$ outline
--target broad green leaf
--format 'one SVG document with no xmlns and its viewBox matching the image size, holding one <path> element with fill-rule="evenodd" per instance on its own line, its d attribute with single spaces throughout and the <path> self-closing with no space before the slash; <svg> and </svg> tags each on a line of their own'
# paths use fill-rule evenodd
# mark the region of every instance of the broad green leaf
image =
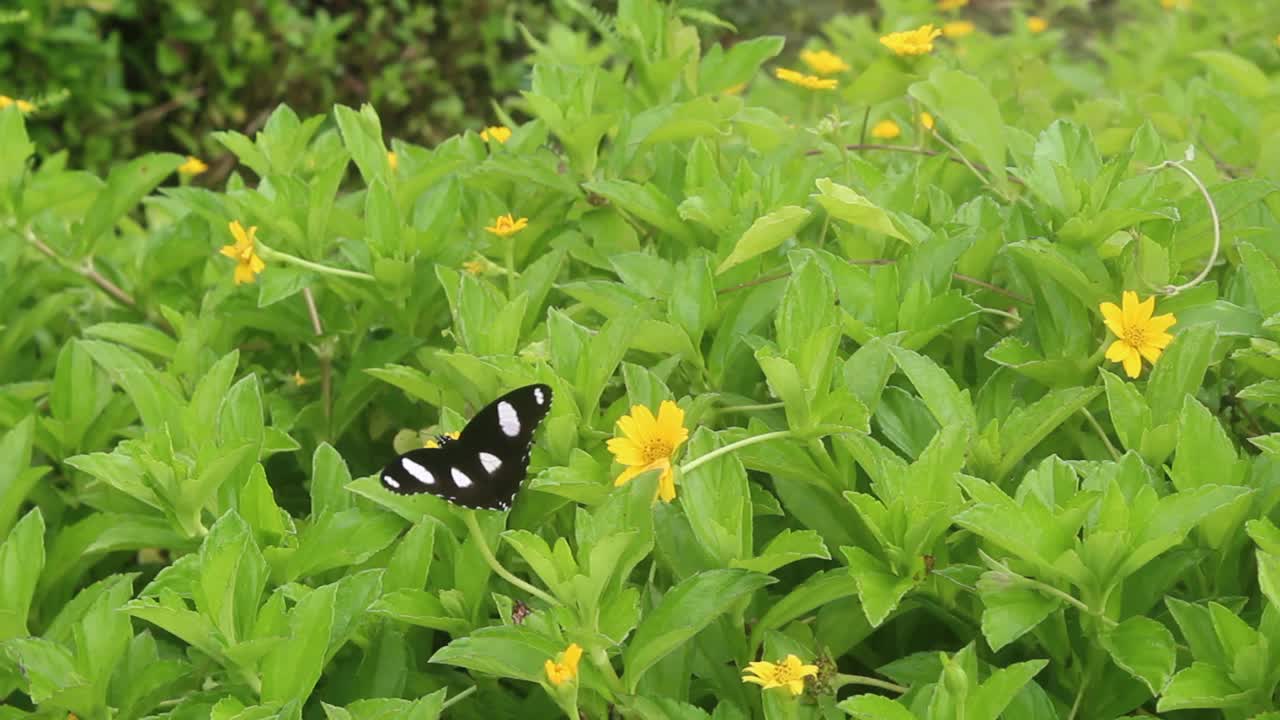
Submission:
<svg viewBox="0 0 1280 720">
<path fill-rule="evenodd" d="M 186 159 L 181 156 L 169 153 L 152 153 L 113 167 L 107 179 L 107 183 L 86 213 L 78 234 L 79 241 L 84 249 L 88 250 L 126 214 L 134 209 L 159 183 L 176 170 Z"/>
<path fill-rule="evenodd" d="M 525 626 L 493 626 L 482 628 L 466 636 L 456 639 L 433 654 L 429 662 L 463 667 L 477 672 L 531 682 L 539 682 L 545 678 L 544 663 L 566 649 L 568 642 L 561 643 L 538 633 Z"/>
<path fill-rule="evenodd" d="M 718 569 L 697 574 L 679 583 L 666 593 L 658 605 L 643 618 L 624 653 L 625 685 L 634 691 L 644 673 L 665 656 L 688 641 L 717 617 L 732 608 L 740 599 L 773 582 L 769 576 L 737 569 Z"/>
<path fill-rule="evenodd" d="M 863 694 L 849 698 L 840 702 L 838 707 L 857 720 L 919 720 L 918 716 L 914 714 L 900 703 L 882 695 Z"/>
<path fill-rule="evenodd" d="M 1241 688 L 1233 681 L 1225 670 L 1214 665 L 1198 661 L 1178 672 L 1166 686 L 1157 703 L 1157 710 L 1161 712 L 1199 708 L 1225 708 L 1240 707 L 1248 704 L 1251 693 Z"/>
<path fill-rule="evenodd" d="M 1192 53 L 1193 57 L 1205 64 L 1212 72 L 1234 85 L 1236 90 L 1247 97 L 1259 97 L 1269 93 L 1271 83 L 1267 76 L 1256 64 L 1241 56 L 1226 50 L 1204 50 Z"/>
<path fill-rule="evenodd" d="M 893 237 L 908 243 L 912 242 L 911 238 L 900 231 L 887 211 L 877 206 L 868 199 L 846 186 L 835 183 L 829 178 L 820 178 L 815 182 L 820 193 L 813 196 L 828 212 L 831 216 L 857 226 Z"/>
<path fill-rule="evenodd" d="M 737 240 L 728 256 L 716 267 L 716 274 L 721 274 L 733 267 L 774 249 L 793 236 L 806 224 L 812 215 L 811 211 L 795 205 L 787 205 L 756 219 L 748 229 Z"/>
<path fill-rule="evenodd" d="M 1201 385 L 1210 363 L 1217 336 L 1214 326 L 1207 324 L 1200 324 L 1185 329 L 1175 334 L 1174 339 L 1152 368 L 1145 395 L 1151 410 L 1152 421 L 1156 426 L 1175 421 L 1182 408 L 1185 396 L 1196 391 Z"/>
<path fill-rule="evenodd" d="M 5 589 L 0 595 L 0 641 L 29 635 L 28 616 L 39 576 L 44 566 L 45 556 L 44 539 L 45 525 L 42 513 L 38 507 L 28 512 L 14 527 L 0 546 L 0 586 Z"/>
<path fill-rule="evenodd" d="M 7 536 L 20 508 L 27 499 L 28 495 L 39 479 L 41 474 L 29 472 L 32 456 L 35 422 L 34 416 L 30 416 L 25 418 L 0 438 L 0 537 Z"/>
<path fill-rule="evenodd" d="M 312 591 L 295 606 L 289 617 L 289 637 L 264 658 L 262 668 L 262 686 L 261 697 L 264 702 L 305 702 L 320 679 L 326 660 L 326 653 L 334 620 L 337 585 L 333 584 Z"/>
<path fill-rule="evenodd" d="M 931 73 L 929 80 L 912 84 L 908 91 L 911 96 L 921 101 L 934 116 L 946 118 L 947 128 L 963 142 L 973 146 L 977 151 L 978 160 L 988 169 L 985 174 L 1000 192 L 1007 192 L 1009 184 L 1005 171 L 1006 131 L 997 101 L 982 80 L 961 71 L 940 68 Z"/>
<path fill-rule="evenodd" d="M 981 625 L 982 633 L 993 651 L 997 651 L 1033 629 L 1062 605 L 1059 601 L 1028 588 L 1013 585 L 998 572 L 985 572 L 976 585 L 985 607 L 982 614 Z"/>
<path fill-rule="evenodd" d="M 892 573 L 888 566 L 861 548 L 853 547 L 842 547 L 850 573 L 856 582 L 865 615 L 872 627 L 879 627 L 897 606 L 905 595 L 917 584 L 913 578 L 901 578 Z"/>
<path fill-rule="evenodd" d="M 965 717 L 974 720 L 997 720 L 1018 692 L 1041 670 L 1049 664 L 1049 660 L 1032 660 L 1015 664 L 995 670 L 969 698 Z"/>
<path fill-rule="evenodd" d="M 1107 630 L 1101 637 L 1102 644 L 1116 664 L 1143 682 L 1154 696 L 1159 696 L 1172 678 L 1176 663 L 1176 644 L 1173 635 L 1163 624 L 1143 616 L 1136 616 L 1127 619 L 1118 625 Z"/>
</svg>

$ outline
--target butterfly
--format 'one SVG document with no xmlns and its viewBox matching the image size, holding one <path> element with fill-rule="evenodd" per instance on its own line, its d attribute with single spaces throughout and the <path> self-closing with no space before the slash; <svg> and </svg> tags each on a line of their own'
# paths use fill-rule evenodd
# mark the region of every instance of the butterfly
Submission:
<svg viewBox="0 0 1280 720">
<path fill-rule="evenodd" d="M 401 455 L 386 465 L 380 475 L 382 487 L 399 494 L 428 493 L 463 507 L 494 510 L 508 510 L 526 475 L 534 431 L 548 413 L 553 398 L 551 388 L 544 384 L 533 384 L 515 389 L 498 398 L 477 413 L 466 425 L 456 439 L 440 435 L 439 447 L 416 449 Z"/>
</svg>

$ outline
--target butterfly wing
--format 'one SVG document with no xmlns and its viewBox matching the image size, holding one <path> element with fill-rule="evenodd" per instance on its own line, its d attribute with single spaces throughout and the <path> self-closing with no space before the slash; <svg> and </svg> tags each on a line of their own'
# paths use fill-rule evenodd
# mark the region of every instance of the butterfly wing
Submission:
<svg viewBox="0 0 1280 720">
<path fill-rule="evenodd" d="M 508 510 L 526 474 L 533 434 L 550 409 L 552 392 L 549 386 L 538 384 L 516 389 L 502 396 L 481 410 L 466 426 L 457 439 L 437 448 L 416 449 L 398 457 L 384 468 L 381 477 L 383 487 L 400 494 L 429 493 L 464 507 L 499 510 Z"/>
</svg>

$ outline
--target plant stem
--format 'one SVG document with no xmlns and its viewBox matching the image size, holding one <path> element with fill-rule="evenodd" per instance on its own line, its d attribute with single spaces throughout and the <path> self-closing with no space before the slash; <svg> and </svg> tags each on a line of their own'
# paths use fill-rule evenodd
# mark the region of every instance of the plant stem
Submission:
<svg viewBox="0 0 1280 720">
<path fill-rule="evenodd" d="M 836 675 L 836 686 L 853 685 L 859 685 L 879 688 L 902 694 L 908 692 L 910 688 L 887 681 L 872 677 L 852 674 L 847 674 L 841 673 Z"/>
<path fill-rule="evenodd" d="M 1104 430 L 1094 416 L 1085 408 L 1080 409 L 1115 461 L 1118 462 L 1122 459 L 1122 455 L 1118 450 L 1111 442 Z"/>
<path fill-rule="evenodd" d="M 316 353 L 321 365 L 322 379 L 322 396 L 324 415 L 326 423 L 331 420 L 332 410 L 332 379 L 331 375 L 332 353 L 329 348 L 316 348 Z M 324 329 L 311 288 L 307 287 L 302 292 L 314 332 L 319 342 L 323 344 Z"/>
<path fill-rule="evenodd" d="M 1213 246 L 1210 256 L 1203 269 L 1190 281 L 1181 285 L 1168 285 L 1162 291 L 1168 296 L 1194 287 L 1202 282 L 1207 276 L 1215 264 L 1221 248 L 1221 225 L 1219 215 L 1215 204 L 1205 184 L 1190 170 L 1185 166 L 1184 161 L 1167 160 L 1149 169 L 1154 172 L 1169 167 L 1177 169 L 1188 177 L 1196 186 L 1204 198 L 1210 212 L 1213 231 Z"/>
<path fill-rule="evenodd" d="M 289 264 L 323 274 L 339 277 L 368 281 L 375 281 L 374 276 L 361 272 L 332 267 L 300 258 L 291 254 L 269 248 L 259 241 L 255 245 L 255 251 L 265 260 L 271 260 Z"/>
<path fill-rule="evenodd" d="M 752 404 L 733 406 L 726 406 L 718 409 L 717 413 L 746 412 L 768 410 L 782 408 L 785 404 L 781 402 Z"/>
<path fill-rule="evenodd" d="M 486 541 L 476 518 L 474 510 L 466 509 L 463 513 L 463 517 L 470 533 L 479 548 L 487 563 L 494 572 L 511 584 L 515 586 L 553 606 L 561 605 L 559 600 L 514 575 L 501 565 Z"/>
<path fill-rule="evenodd" d="M 592 650 L 591 657 L 593 663 L 601 672 L 604 677 L 609 688 L 615 695 L 621 695 L 626 694 L 626 690 L 621 680 L 614 669 L 606 651 L 601 648 L 596 648 Z"/>
<path fill-rule="evenodd" d="M 514 238 L 508 237 L 501 240 L 504 246 L 504 262 L 507 270 L 508 300 L 514 299 L 516 289 L 516 275 L 514 255 Z"/>
<path fill-rule="evenodd" d="M 448 708 L 472 694 L 478 689 L 473 685 L 458 693 L 452 697 L 448 698 L 441 706 L 442 711 Z"/>
<path fill-rule="evenodd" d="M 792 436 L 793 430 L 783 430 L 765 433 L 740 440 L 708 452 L 680 466 L 679 470 L 682 475 L 690 472 L 705 463 L 724 455 L 750 445 L 775 439 Z"/>
</svg>

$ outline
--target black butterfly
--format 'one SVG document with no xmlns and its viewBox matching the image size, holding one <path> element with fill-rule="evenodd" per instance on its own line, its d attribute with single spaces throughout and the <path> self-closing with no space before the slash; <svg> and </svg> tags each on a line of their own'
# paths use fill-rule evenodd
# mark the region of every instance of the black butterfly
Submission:
<svg viewBox="0 0 1280 720">
<path fill-rule="evenodd" d="M 386 489 L 399 494 L 429 493 L 463 507 L 496 510 L 508 510 L 526 474 L 534 430 L 548 413 L 552 400 L 552 388 L 542 383 L 515 389 L 500 397 L 476 414 L 455 440 L 442 435 L 439 447 L 415 449 L 400 456 L 388 464 L 381 473 L 381 483 Z"/>
</svg>

